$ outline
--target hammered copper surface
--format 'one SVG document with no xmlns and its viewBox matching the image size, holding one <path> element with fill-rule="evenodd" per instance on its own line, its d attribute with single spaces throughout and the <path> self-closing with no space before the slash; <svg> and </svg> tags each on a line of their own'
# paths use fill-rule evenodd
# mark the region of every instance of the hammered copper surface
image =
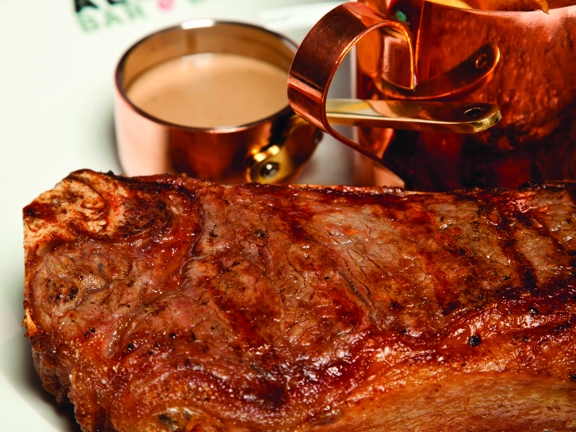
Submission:
<svg viewBox="0 0 576 432">
<path fill-rule="evenodd" d="M 468 94 L 461 95 L 450 100 L 490 102 L 499 104 L 503 117 L 499 124 L 487 131 L 468 136 L 429 132 L 412 132 L 362 128 L 359 133 L 360 144 L 367 147 L 378 147 L 383 154 L 383 163 L 399 175 L 409 188 L 424 190 L 444 190 L 467 186 L 520 186 L 523 182 L 576 178 L 576 6 L 558 7 L 552 2 L 549 14 L 539 11 L 513 12 L 457 9 L 435 3 L 379 2 L 365 2 L 390 16 L 404 16 L 409 29 L 416 34 L 414 51 L 417 82 L 421 83 L 445 73 L 487 43 L 498 45 L 501 57 L 491 80 Z M 373 41 L 361 40 L 358 44 L 358 96 L 369 99 L 387 97 L 383 89 L 378 86 L 379 77 L 366 72 L 373 64 Z M 372 162 L 365 162 L 363 169 L 371 169 Z"/>
</svg>

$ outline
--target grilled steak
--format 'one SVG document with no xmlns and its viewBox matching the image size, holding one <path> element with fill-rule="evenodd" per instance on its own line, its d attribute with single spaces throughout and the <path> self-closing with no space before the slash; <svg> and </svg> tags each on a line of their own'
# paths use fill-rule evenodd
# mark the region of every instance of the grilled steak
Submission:
<svg viewBox="0 0 576 432">
<path fill-rule="evenodd" d="M 576 184 L 548 184 L 516 190 L 473 190 L 434 194 L 379 188 L 244 185 L 223 186 L 178 176 L 128 178 L 78 170 L 25 208 L 25 327 L 44 386 L 60 400 L 73 402 L 77 420 L 85 431 L 393 431 L 576 430 Z"/>
</svg>

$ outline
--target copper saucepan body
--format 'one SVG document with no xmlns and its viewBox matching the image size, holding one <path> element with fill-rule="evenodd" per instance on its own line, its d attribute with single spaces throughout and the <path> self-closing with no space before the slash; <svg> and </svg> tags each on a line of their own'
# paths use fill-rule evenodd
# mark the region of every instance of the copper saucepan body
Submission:
<svg viewBox="0 0 576 432">
<path fill-rule="evenodd" d="M 164 62 L 182 57 L 207 53 L 224 53 L 245 56 L 263 61 L 286 71 L 286 76 L 297 47 L 295 43 L 281 35 L 258 26 L 237 22 L 206 20 L 193 20 L 157 32 L 135 43 L 120 60 L 116 72 L 115 119 L 117 143 L 120 160 L 125 172 L 130 175 L 145 175 L 174 172 L 185 172 L 195 177 L 223 183 L 234 183 L 250 181 L 273 183 L 288 181 L 312 155 L 321 136 L 318 129 L 295 114 L 289 106 L 287 99 L 283 108 L 253 122 L 215 127 L 194 127 L 176 123 L 150 114 L 130 100 L 127 90 L 139 76 Z"/>
</svg>

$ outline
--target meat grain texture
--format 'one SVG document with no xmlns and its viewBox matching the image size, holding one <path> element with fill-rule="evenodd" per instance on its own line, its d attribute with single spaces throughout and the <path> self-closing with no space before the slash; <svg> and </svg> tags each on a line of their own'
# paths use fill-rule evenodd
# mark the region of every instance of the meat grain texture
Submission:
<svg viewBox="0 0 576 432">
<path fill-rule="evenodd" d="M 75 172 L 25 208 L 25 324 L 37 368 L 46 388 L 62 402 L 70 400 L 83 431 L 397 431 L 576 430 L 576 184 L 553 184 L 498 191 L 471 190 L 437 194 L 378 188 L 242 185 L 221 186 L 181 176 L 126 178 L 84 170 Z"/>
</svg>

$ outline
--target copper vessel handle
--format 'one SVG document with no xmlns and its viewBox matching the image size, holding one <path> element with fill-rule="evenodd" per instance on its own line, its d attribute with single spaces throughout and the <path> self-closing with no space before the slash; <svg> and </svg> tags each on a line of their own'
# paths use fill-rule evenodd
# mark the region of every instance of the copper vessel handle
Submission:
<svg viewBox="0 0 576 432">
<path fill-rule="evenodd" d="M 288 78 L 288 98 L 293 110 L 314 125 L 360 153 L 381 164 L 380 156 L 337 132 L 330 124 L 340 124 L 418 130 L 429 130 L 460 133 L 476 133 L 491 127 L 501 119 L 500 111 L 495 104 L 449 104 L 445 102 L 428 102 L 468 91 L 490 79 L 500 59 L 500 51 L 495 44 L 485 44 L 471 56 L 445 74 L 415 85 L 415 68 L 412 37 L 408 28 L 401 23 L 390 19 L 362 3 L 350 2 L 338 6 L 326 14 L 307 34 L 297 51 L 291 65 Z M 408 86 L 399 86 L 382 79 L 380 83 L 383 93 L 396 101 L 328 101 L 328 91 L 337 69 L 355 44 L 367 34 L 378 29 L 400 36 L 406 40 L 410 58 Z"/>
<path fill-rule="evenodd" d="M 410 89 L 395 85 L 388 81 L 381 79 L 379 83 L 381 92 L 391 99 L 410 100 L 436 100 L 469 93 L 491 79 L 500 60 L 500 51 L 497 45 L 493 43 L 486 43 L 462 62 L 451 69 L 441 74 L 418 83 L 414 88 Z"/>
<path fill-rule="evenodd" d="M 389 19 L 385 16 L 365 5 L 357 2 L 349 2 L 338 6 L 329 12 L 311 29 L 302 42 L 293 60 L 288 79 L 288 97 L 293 110 L 310 122 L 359 152 L 375 160 L 380 161 L 377 157 L 360 145 L 336 132 L 330 125 L 326 113 L 326 103 L 329 88 L 336 71 L 346 56 L 358 41 L 368 33 L 377 29 L 386 27 L 397 32 L 407 40 L 410 52 L 410 58 L 413 59 L 411 36 L 408 29 L 401 23 Z M 411 64 L 412 71 L 410 75 L 412 79 L 409 88 L 414 88 L 413 62 Z"/>
</svg>

